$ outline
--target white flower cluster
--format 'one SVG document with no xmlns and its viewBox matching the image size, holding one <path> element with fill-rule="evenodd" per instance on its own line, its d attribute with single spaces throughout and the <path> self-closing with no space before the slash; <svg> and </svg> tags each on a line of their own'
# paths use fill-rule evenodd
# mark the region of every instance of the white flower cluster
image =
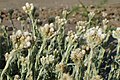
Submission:
<svg viewBox="0 0 120 80">
<path fill-rule="evenodd" d="M 91 11 L 88 15 L 89 19 L 91 19 L 95 16 L 95 12 L 93 11 Z"/>
<path fill-rule="evenodd" d="M 28 62 L 28 57 L 26 57 L 20 56 L 20 59 L 19 60 L 22 66 L 26 67 Z"/>
<path fill-rule="evenodd" d="M 101 27 L 100 29 L 97 25 L 97 27 L 94 27 L 87 30 L 84 36 L 85 37 L 88 44 L 88 45 L 92 47 L 94 45 L 95 46 L 101 43 L 105 37 L 106 36 L 105 32 L 104 34 Z"/>
<path fill-rule="evenodd" d="M 75 42 L 78 38 L 77 33 L 76 35 L 74 31 L 73 33 L 72 29 L 70 32 L 69 30 L 66 38 L 66 41 L 69 42 L 70 41 L 71 42 Z"/>
<path fill-rule="evenodd" d="M 65 66 L 65 64 L 63 63 L 58 63 L 60 64 L 56 64 L 56 71 L 59 72 L 64 72 Z"/>
<path fill-rule="evenodd" d="M 80 50 L 82 49 L 78 48 L 76 49 L 71 52 L 71 56 L 70 57 L 74 63 L 79 63 L 83 58 L 86 52 L 85 50 Z"/>
<path fill-rule="evenodd" d="M 34 8 L 33 4 L 32 3 L 28 4 L 30 3 L 26 3 L 25 6 L 22 7 L 25 12 L 26 13 L 31 14 Z"/>
<path fill-rule="evenodd" d="M 66 14 L 70 14 L 69 13 L 67 10 L 63 10 L 62 14 L 64 18 L 68 15 Z"/>
<path fill-rule="evenodd" d="M 7 53 L 5 53 L 4 58 L 5 56 L 5 60 L 6 62 L 9 58 L 9 57 L 13 56 L 11 54 L 12 54 L 16 51 L 15 50 L 14 48 L 11 52 L 10 50 L 10 55 L 7 51 Z"/>
<path fill-rule="evenodd" d="M 44 65 L 52 63 L 54 60 L 54 56 L 52 55 L 46 55 L 46 57 L 42 56 L 42 58 L 40 58 L 41 63 L 44 67 Z"/>
<path fill-rule="evenodd" d="M 117 39 L 118 39 L 119 43 L 120 41 L 120 29 L 119 26 L 116 30 L 112 31 L 112 36 Z"/>
<path fill-rule="evenodd" d="M 15 75 L 14 78 L 14 80 L 20 80 L 20 76 L 19 75 Z"/>
<path fill-rule="evenodd" d="M 84 28 L 86 28 L 88 23 L 86 22 L 88 21 L 78 21 L 76 26 L 76 30 L 79 32 L 83 32 L 87 29 Z"/>
<path fill-rule="evenodd" d="M 59 27 L 60 27 L 66 24 L 67 22 L 68 21 L 64 18 L 60 18 L 60 16 L 56 16 L 55 19 L 55 21 L 58 26 Z"/>
<path fill-rule="evenodd" d="M 22 30 L 18 30 L 15 34 L 13 33 L 14 34 L 10 36 L 11 39 L 14 47 L 15 49 L 19 49 L 30 48 L 32 43 L 35 39 L 37 37 L 32 37 L 32 34 L 27 31 L 25 32 L 20 31 Z"/>
<path fill-rule="evenodd" d="M 106 30 L 108 27 L 109 20 L 108 20 L 105 18 L 106 19 L 102 20 L 103 25 L 103 29 Z"/>
<path fill-rule="evenodd" d="M 46 24 L 42 27 L 40 27 L 40 31 L 43 37 L 49 37 L 53 35 L 55 30 L 54 29 L 54 24 L 52 23 L 50 24 Z"/>
</svg>

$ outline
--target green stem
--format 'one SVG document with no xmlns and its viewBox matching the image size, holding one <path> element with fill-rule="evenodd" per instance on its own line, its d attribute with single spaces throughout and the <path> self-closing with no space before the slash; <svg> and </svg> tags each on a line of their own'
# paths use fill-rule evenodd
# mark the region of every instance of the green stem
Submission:
<svg viewBox="0 0 120 80">
<path fill-rule="evenodd" d="M 75 80 L 79 80 L 79 66 L 77 64 L 75 67 L 76 72 L 75 76 Z"/>
<path fill-rule="evenodd" d="M 5 28 L 3 28 L 3 32 L 4 32 L 7 43 L 7 48 L 8 54 L 10 52 L 9 49 L 10 44 L 9 41 L 9 37 L 7 32 Z M 4 24 L 3 27 L 5 27 Z"/>
<path fill-rule="evenodd" d="M 32 31 L 34 37 L 35 35 L 35 24 L 32 14 L 29 14 L 30 20 L 31 18 L 32 26 Z"/>
<path fill-rule="evenodd" d="M 13 29 L 14 32 L 16 29 L 14 25 L 14 23 L 10 15 L 9 18 L 11 20 L 9 20 L 12 25 Z"/>
<path fill-rule="evenodd" d="M 39 72 L 39 74 L 37 78 L 37 80 L 40 80 L 41 74 L 42 76 L 42 72 L 44 69 L 44 67 L 42 67 Z"/>
<path fill-rule="evenodd" d="M 62 61 L 62 64 L 68 55 L 70 50 L 71 44 L 69 42 L 68 47 L 66 51 L 63 55 L 61 63 Z"/>
<path fill-rule="evenodd" d="M 93 48 L 91 48 L 90 55 L 89 54 L 89 59 L 87 71 L 87 80 L 91 79 L 90 78 L 90 70 L 92 61 L 93 53 Z"/>
<path fill-rule="evenodd" d="M 11 61 L 12 61 L 13 57 L 17 54 L 14 52 L 12 54 L 11 52 L 9 59 L 8 59 L 4 68 L 1 74 L 1 80 L 4 80 L 3 77 L 9 66 Z"/>
<path fill-rule="evenodd" d="M 30 72 L 32 68 L 32 61 L 31 63 L 32 60 L 31 59 L 32 53 L 30 49 L 28 51 L 28 57 L 27 68 L 28 71 L 27 72 L 26 80 L 30 74 Z"/>
<path fill-rule="evenodd" d="M 36 54 L 36 58 L 35 69 L 38 70 L 38 67 L 37 67 L 40 62 L 40 60 L 39 59 L 42 52 L 44 48 L 46 43 L 46 39 L 43 39 L 43 42 L 39 50 L 37 56 Z"/>
<path fill-rule="evenodd" d="M 118 41 L 117 50 L 117 55 L 119 55 L 120 47 L 120 41 Z"/>
</svg>

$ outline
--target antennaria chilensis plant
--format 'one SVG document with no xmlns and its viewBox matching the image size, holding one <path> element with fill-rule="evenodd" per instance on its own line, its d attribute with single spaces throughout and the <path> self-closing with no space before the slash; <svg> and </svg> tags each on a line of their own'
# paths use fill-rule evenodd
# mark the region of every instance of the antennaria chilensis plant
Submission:
<svg viewBox="0 0 120 80">
<path fill-rule="evenodd" d="M 65 28 L 69 19 L 68 15 L 72 13 L 67 11 L 68 10 L 63 11 L 62 16 L 57 16 L 55 17 L 55 21 L 51 23 L 47 23 L 39 27 L 37 24 L 37 20 L 34 16 L 35 14 L 35 10 L 36 10 L 33 4 L 26 3 L 26 4 L 27 5 L 23 6 L 23 10 L 27 15 L 31 23 L 31 31 L 22 29 L 23 30 L 14 30 L 12 34 L 10 36 L 4 26 L 5 25 L 0 24 L 0 26 L 2 26 L 0 30 L 0 47 L 2 47 L 2 46 L 4 42 L 2 39 L 4 39 L 7 44 L 6 51 L 4 56 L 6 63 L 4 68 L 0 70 L 0 80 L 119 80 L 120 78 L 120 53 L 119 55 L 120 49 L 120 29 L 118 28 L 115 29 L 108 25 L 109 21 L 106 17 L 108 15 L 104 13 L 99 13 L 95 10 L 90 10 L 83 6 L 82 6 L 85 10 L 87 15 L 85 20 L 78 21 L 76 24 L 76 29 L 75 31 L 69 30 L 71 31 L 65 31 Z M 3 52 L 1 48 L 0 51 L 0 58 L 1 60 L 3 56 L 1 56 Z M 99 16 L 99 18 L 96 16 L 100 14 L 104 16 Z"/>
</svg>

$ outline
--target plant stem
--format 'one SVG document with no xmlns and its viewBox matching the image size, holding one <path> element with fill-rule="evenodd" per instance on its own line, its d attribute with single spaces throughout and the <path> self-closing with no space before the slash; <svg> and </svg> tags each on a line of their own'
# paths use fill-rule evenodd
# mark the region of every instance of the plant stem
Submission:
<svg viewBox="0 0 120 80">
<path fill-rule="evenodd" d="M 90 55 L 89 56 L 89 60 L 87 70 L 87 80 L 91 79 L 90 78 L 90 70 L 92 61 L 93 53 L 93 48 L 91 48 Z"/>
<path fill-rule="evenodd" d="M 45 67 L 42 67 L 39 72 L 39 74 L 37 78 L 37 80 L 40 80 L 41 75 L 44 68 Z"/>
<path fill-rule="evenodd" d="M 14 52 L 12 52 L 8 60 L 7 61 L 5 66 L 1 74 L 1 80 L 4 80 L 3 77 L 9 66 L 11 61 L 12 61 L 13 57 L 17 54 Z"/>
<path fill-rule="evenodd" d="M 40 62 L 39 57 L 40 59 L 41 52 L 42 52 L 44 48 L 46 43 L 46 39 L 43 39 L 43 42 L 39 50 L 37 55 L 36 56 L 35 68 L 37 71 L 38 67 L 37 67 Z"/>
<path fill-rule="evenodd" d="M 120 47 L 120 41 L 118 39 L 117 51 L 117 55 L 119 55 Z"/>
<path fill-rule="evenodd" d="M 35 24 L 32 14 L 29 14 L 30 19 L 32 23 L 32 31 L 34 37 L 35 35 Z"/>
</svg>

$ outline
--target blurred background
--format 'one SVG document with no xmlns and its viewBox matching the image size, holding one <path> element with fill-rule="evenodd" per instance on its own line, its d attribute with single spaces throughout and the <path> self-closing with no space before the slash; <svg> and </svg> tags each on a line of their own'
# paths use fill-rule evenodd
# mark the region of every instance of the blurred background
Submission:
<svg viewBox="0 0 120 80">
<path fill-rule="evenodd" d="M 0 0 L 0 9 L 2 9 L 7 8 L 5 9 L 14 8 L 19 8 L 19 9 L 27 2 L 34 3 L 35 6 L 40 7 L 49 7 L 50 8 L 63 7 L 68 6 L 66 7 L 71 7 L 78 4 L 79 2 L 79 0 L 4 0 Z M 119 6 L 120 4 L 120 0 L 80 0 L 81 1 L 86 5 L 97 5 L 98 6 L 103 4 L 106 5 L 115 6 Z"/>
</svg>

